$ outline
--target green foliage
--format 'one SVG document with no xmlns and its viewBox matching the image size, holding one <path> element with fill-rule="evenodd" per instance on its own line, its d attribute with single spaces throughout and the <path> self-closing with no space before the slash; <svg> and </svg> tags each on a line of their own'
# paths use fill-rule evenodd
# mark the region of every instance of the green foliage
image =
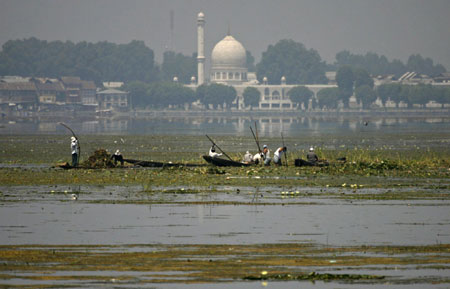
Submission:
<svg viewBox="0 0 450 289">
<path fill-rule="evenodd" d="M 339 88 L 340 97 L 344 103 L 345 106 L 348 107 L 349 98 L 353 93 L 354 81 L 355 79 L 352 67 L 348 66 L 343 66 L 338 69 L 338 70 L 336 74 L 336 81 Z"/>
<path fill-rule="evenodd" d="M 443 66 L 439 64 L 435 65 L 433 64 L 433 60 L 429 58 L 425 58 L 425 59 L 419 54 L 414 54 L 416 55 L 412 55 L 408 58 L 407 65 L 408 71 L 413 71 L 419 74 L 425 74 L 432 77 L 438 76 L 440 74 L 444 72 L 446 72 L 446 70 Z"/>
<path fill-rule="evenodd" d="M 384 105 L 388 99 L 397 102 L 400 100 L 400 94 L 402 89 L 402 85 L 393 83 L 391 84 L 385 84 L 378 86 L 376 91 L 378 96 L 379 96 L 383 103 Z"/>
<path fill-rule="evenodd" d="M 256 68 L 258 81 L 262 82 L 263 77 L 268 77 L 268 84 L 279 84 L 282 76 L 286 76 L 286 84 L 302 84 L 327 83 L 327 79 L 325 76 L 325 71 L 326 65 L 321 59 L 317 51 L 313 49 L 307 50 L 303 44 L 290 40 L 281 40 L 274 45 L 270 45 L 262 55 L 261 62 L 257 64 Z"/>
<path fill-rule="evenodd" d="M 181 107 L 187 104 L 192 103 L 195 99 L 195 93 L 192 89 L 185 87 L 179 83 L 167 82 L 158 82 L 150 84 L 147 92 L 149 103 L 153 108 L 164 108 L 170 105 L 176 107 Z"/>
<path fill-rule="evenodd" d="M 359 68 L 354 68 L 353 71 L 355 88 L 357 88 L 361 86 L 366 85 L 373 89 L 374 86 L 374 82 L 372 78 L 366 70 Z"/>
<path fill-rule="evenodd" d="M 129 92 L 129 94 L 133 108 L 142 107 L 142 108 L 146 107 L 149 103 L 147 92 L 149 86 L 150 85 L 140 81 L 134 81 L 125 84 L 122 89 L 125 91 Z"/>
<path fill-rule="evenodd" d="M 442 65 L 438 64 L 434 65 L 432 60 L 429 58 L 424 59 L 421 55 L 412 55 L 410 56 L 406 65 L 399 60 L 395 59 L 391 62 L 384 56 L 380 56 L 373 52 L 369 52 L 364 55 L 351 54 L 349 51 L 342 51 L 336 54 L 336 59 L 335 66 L 338 67 L 348 65 L 357 68 L 361 68 L 365 70 L 370 74 L 375 75 L 382 75 L 393 74 L 398 77 L 409 71 L 414 71 L 420 74 L 425 74 L 431 76 L 431 77 L 436 76 L 446 71 L 446 70 Z"/>
<path fill-rule="evenodd" d="M 156 81 L 159 77 L 159 71 L 154 61 L 154 52 L 145 45 L 143 41 L 133 41 L 128 44 L 115 44 L 107 42 L 90 43 L 82 42 L 75 44 L 69 41 L 65 42 L 57 41 L 49 42 L 32 38 L 28 39 L 9 41 L 4 44 L 0 53 L 1 64 L 0 69 L 0 75 L 41 76 L 51 77 L 70 76 L 78 76 L 83 79 L 95 81 L 98 85 L 104 81 L 121 81 L 125 82 L 138 80 L 148 82 Z"/>
<path fill-rule="evenodd" d="M 196 93 L 197 97 L 203 104 L 207 106 L 212 105 L 214 109 L 219 105 L 227 104 L 226 105 L 228 108 L 235 99 L 237 95 L 236 91 L 234 87 L 215 83 L 208 85 L 202 85 L 198 87 Z"/>
<path fill-rule="evenodd" d="M 337 108 L 339 99 L 340 97 L 340 93 L 338 88 L 327 88 L 320 90 L 317 94 L 319 108 L 323 108 L 333 109 Z"/>
<path fill-rule="evenodd" d="M 153 107 L 154 108 L 164 108 L 170 106 L 179 107 L 193 102 L 196 98 L 193 90 L 177 83 L 169 82 L 158 82 L 150 84 L 137 81 L 131 82 L 125 85 L 123 89 L 129 92 L 134 108 L 138 107 L 143 108 Z"/>
<path fill-rule="evenodd" d="M 370 105 L 376 100 L 377 96 L 375 91 L 368 85 L 363 85 L 358 87 L 357 87 L 355 91 L 355 96 L 357 100 L 362 102 L 363 108 L 370 108 Z"/>
<path fill-rule="evenodd" d="M 450 88 L 446 87 L 437 87 L 430 85 L 412 85 L 390 84 L 384 84 L 386 85 L 381 85 L 377 88 L 376 93 L 385 104 L 388 99 L 392 101 L 397 102 L 403 101 L 407 103 L 410 108 L 415 104 L 419 104 L 423 105 L 427 103 L 431 100 L 433 100 L 441 104 L 450 102 Z"/>
<path fill-rule="evenodd" d="M 254 62 L 255 60 L 253 56 L 250 51 L 246 50 L 246 65 L 248 72 L 254 72 L 256 71 L 256 67 Z"/>
<path fill-rule="evenodd" d="M 246 87 L 243 93 L 244 102 L 245 106 L 250 106 L 254 107 L 259 105 L 261 95 L 259 90 L 253 87 Z"/>
<path fill-rule="evenodd" d="M 196 54 L 190 57 L 184 55 L 180 53 L 176 53 L 171 51 L 164 52 L 162 67 L 161 66 L 162 79 L 165 81 L 172 81 L 174 76 L 178 77 L 179 83 L 189 84 L 191 80 L 191 77 L 197 75 L 197 67 Z"/>
<path fill-rule="evenodd" d="M 306 87 L 304 86 L 297 86 L 288 91 L 288 95 L 290 99 L 292 102 L 297 104 L 299 108 L 301 107 L 301 103 L 305 103 L 305 109 L 309 101 L 313 96 L 313 92 Z"/>
</svg>

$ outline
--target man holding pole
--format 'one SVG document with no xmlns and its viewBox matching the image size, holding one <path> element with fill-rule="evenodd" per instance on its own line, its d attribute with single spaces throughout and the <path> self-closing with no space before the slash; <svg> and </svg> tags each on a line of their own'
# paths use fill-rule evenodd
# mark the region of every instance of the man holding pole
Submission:
<svg viewBox="0 0 450 289">
<path fill-rule="evenodd" d="M 79 146 L 77 138 L 76 139 L 73 135 L 71 138 L 71 143 L 72 161 L 72 166 L 75 167 L 78 165 L 79 155 Z"/>
</svg>

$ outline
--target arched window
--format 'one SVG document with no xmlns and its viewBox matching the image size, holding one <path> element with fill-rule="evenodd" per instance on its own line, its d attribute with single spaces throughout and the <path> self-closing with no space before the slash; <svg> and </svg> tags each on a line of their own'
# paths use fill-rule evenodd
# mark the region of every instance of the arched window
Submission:
<svg viewBox="0 0 450 289">
<path fill-rule="evenodd" d="M 275 100 L 279 100 L 280 98 L 280 93 L 276 90 L 272 92 L 272 99 Z"/>
<path fill-rule="evenodd" d="M 221 79 L 221 73 L 220 72 L 216 72 L 216 79 Z"/>
<path fill-rule="evenodd" d="M 235 79 L 240 80 L 240 75 L 237 71 L 234 76 Z"/>
<path fill-rule="evenodd" d="M 227 73 L 226 72 L 222 72 L 222 79 L 227 79 Z"/>
<path fill-rule="evenodd" d="M 269 96 L 270 95 L 270 91 L 269 88 L 265 88 L 264 90 L 264 94 L 265 96 Z"/>
<path fill-rule="evenodd" d="M 228 79 L 233 79 L 233 74 L 234 73 L 230 72 L 228 74 Z"/>
</svg>

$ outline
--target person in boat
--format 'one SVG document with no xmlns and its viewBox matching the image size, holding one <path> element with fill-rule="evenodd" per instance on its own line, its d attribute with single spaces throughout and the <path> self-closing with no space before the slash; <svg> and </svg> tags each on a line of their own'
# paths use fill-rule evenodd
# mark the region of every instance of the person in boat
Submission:
<svg viewBox="0 0 450 289">
<path fill-rule="evenodd" d="M 307 161 L 313 164 L 316 164 L 319 160 L 317 155 L 314 151 L 314 149 L 315 148 L 311 147 L 308 152 L 306 158 L 307 156 Z"/>
<path fill-rule="evenodd" d="M 222 154 L 221 153 L 217 153 L 215 150 L 215 146 L 213 144 L 209 151 L 209 156 L 214 158 L 217 157 L 222 156 Z"/>
<path fill-rule="evenodd" d="M 72 162 L 72 166 L 75 167 L 78 165 L 79 155 L 79 145 L 78 141 L 76 137 L 72 136 L 71 139 L 71 144 Z"/>
<path fill-rule="evenodd" d="M 122 155 L 120 151 L 117 149 L 115 153 L 111 156 L 111 159 L 113 159 L 114 163 L 115 166 L 117 163 L 118 162 L 120 162 L 123 167 L 124 163 L 124 160 Z"/>
<path fill-rule="evenodd" d="M 262 154 L 263 154 L 264 164 L 265 166 L 269 166 L 271 162 L 272 158 L 271 160 L 270 154 L 270 150 L 269 150 L 267 145 L 263 145 L 263 149 Z"/>
<path fill-rule="evenodd" d="M 248 151 L 246 151 L 246 152 L 243 159 L 243 163 L 252 163 L 253 161 L 253 155 Z"/>
<path fill-rule="evenodd" d="M 287 150 L 288 149 L 284 146 L 285 147 L 280 147 L 274 152 L 274 156 L 273 160 L 276 165 L 282 165 L 282 156 Z"/>
</svg>

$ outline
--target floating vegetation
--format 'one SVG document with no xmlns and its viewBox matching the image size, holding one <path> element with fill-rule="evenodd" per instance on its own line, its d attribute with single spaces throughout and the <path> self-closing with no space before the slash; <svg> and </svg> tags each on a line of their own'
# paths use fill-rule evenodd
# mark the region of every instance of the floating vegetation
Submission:
<svg viewBox="0 0 450 289">
<path fill-rule="evenodd" d="M 115 167 L 115 166 L 111 158 L 111 154 L 110 154 L 104 149 L 97 149 L 86 161 L 82 162 L 80 166 L 83 168 L 95 169 L 102 168 L 111 168 Z"/>
<path fill-rule="evenodd" d="M 289 274 L 267 274 L 267 271 L 263 271 L 260 275 L 254 275 L 246 276 L 242 279 L 247 280 L 264 280 L 281 281 L 306 280 L 315 281 L 320 280 L 325 281 L 342 280 L 346 281 L 353 280 L 380 280 L 386 277 L 377 275 L 353 274 L 342 274 L 320 273 L 313 272 L 306 274 L 299 274 L 295 275 Z M 266 272 L 266 274 L 262 273 Z"/>
</svg>

